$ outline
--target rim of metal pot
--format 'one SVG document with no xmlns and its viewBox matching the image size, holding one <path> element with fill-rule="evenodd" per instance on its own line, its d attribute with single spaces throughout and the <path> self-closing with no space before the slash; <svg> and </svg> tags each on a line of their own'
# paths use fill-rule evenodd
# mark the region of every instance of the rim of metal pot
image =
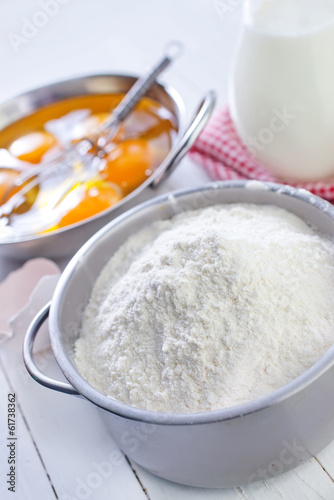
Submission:
<svg viewBox="0 0 334 500">
<path fill-rule="evenodd" d="M 162 162 L 156 170 L 141 184 L 113 206 L 95 215 L 71 225 L 58 229 L 54 232 L 42 234 L 21 236 L 7 241 L 0 241 L 0 246 L 11 245 L 14 243 L 23 243 L 36 241 L 45 239 L 56 234 L 64 233 L 72 229 L 99 218 L 129 202 L 133 198 L 140 192 L 150 185 L 162 172 L 164 166 Z M 0 107 L 22 98 L 28 97 L 38 93 L 39 91 L 52 90 L 56 91 L 57 87 L 69 83 L 73 83 L 87 80 L 95 78 L 122 78 L 137 79 L 138 76 L 130 74 L 117 74 L 110 73 L 108 74 L 93 74 L 85 75 L 69 79 L 62 80 L 29 90 L 12 98 L 0 103 Z M 178 91 L 173 87 L 167 84 L 162 84 L 157 81 L 155 85 L 165 91 L 175 104 L 177 114 L 175 115 L 178 121 L 178 129 L 174 145 L 180 141 L 186 125 L 186 111 L 184 102 Z M 50 101 L 49 104 L 65 99 L 69 97 L 64 96 L 59 99 Z M 48 103 L 36 108 L 36 112 Z M 90 95 L 99 95 L 97 92 Z M 79 93 L 78 96 L 86 94 Z M 12 123 L 15 123 L 15 119 Z"/>
<path fill-rule="evenodd" d="M 86 252 L 94 246 L 108 231 L 147 207 L 159 205 L 172 197 L 177 199 L 185 195 L 218 189 L 243 188 L 254 181 L 225 181 L 211 183 L 195 189 L 184 189 L 165 194 L 143 203 L 121 215 L 109 223 L 88 240 L 72 259 L 65 269 L 60 279 L 52 300 L 50 314 L 50 328 L 52 348 L 56 359 L 65 377 L 81 395 L 99 407 L 124 418 L 153 424 L 166 425 L 183 425 L 206 424 L 219 421 L 226 421 L 253 413 L 278 404 L 305 388 L 318 378 L 334 365 L 334 346 L 329 349 L 315 365 L 289 383 L 262 397 L 240 405 L 213 411 L 181 413 L 171 413 L 146 410 L 127 405 L 103 394 L 88 383 L 79 373 L 71 362 L 61 341 L 61 336 L 58 327 L 57 315 L 63 291 L 75 270 L 82 260 Z M 313 206 L 334 220 L 334 207 L 328 202 L 314 195 L 303 189 L 298 189 L 284 185 L 259 181 L 255 181 L 267 189 L 278 194 L 296 198 Z"/>
</svg>

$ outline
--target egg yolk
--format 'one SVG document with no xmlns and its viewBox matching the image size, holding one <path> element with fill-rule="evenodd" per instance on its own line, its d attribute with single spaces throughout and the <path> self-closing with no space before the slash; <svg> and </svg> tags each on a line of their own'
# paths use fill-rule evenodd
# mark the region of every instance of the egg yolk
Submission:
<svg viewBox="0 0 334 500">
<path fill-rule="evenodd" d="M 64 201 L 64 205 L 72 207 L 65 211 L 65 213 L 58 224 L 59 228 L 74 224 L 105 210 L 119 201 L 122 197 L 121 191 L 115 186 L 107 182 L 95 179 L 95 180 L 78 185 L 73 188 Z"/>
<path fill-rule="evenodd" d="M 122 188 L 126 194 L 128 193 L 143 183 L 152 172 L 155 162 L 155 157 L 154 150 L 147 140 L 139 139 L 126 140 L 116 146 L 106 157 L 105 165 L 101 171 L 101 175 L 107 180 L 116 184 Z"/>
<path fill-rule="evenodd" d="M 55 231 L 60 228 L 78 223 L 108 209 L 144 183 L 170 151 L 177 128 L 174 123 L 173 115 L 159 103 L 147 97 L 142 98 L 130 115 L 109 136 L 108 131 L 101 132 L 102 125 L 109 117 L 111 112 L 123 98 L 123 94 L 97 94 L 71 97 L 42 107 L 30 115 L 22 118 L 0 131 L 0 147 L 9 152 L 11 163 L 21 170 L 28 170 L 39 164 L 46 166 L 53 153 L 64 151 L 68 144 L 72 144 L 79 154 L 90 153 L 87 163 L 69 159 L 70 166 L 73 171 L 73 183 L 66 176 L 66 168 L 54 169 L 54 174 L 46 175 L 32 172 L 32 184 L 28 179 L 22 186 L 13 188 L 12 184 L 18 172 L 5 167 L 0 169 L 0 204 L 5 202 L 24 187 L 21 197 L 17 196 L 13 216 L 10 220 L 12 227 L 20 233 L 27 222 L 27 228 L 35 218 L 41 218 L 41 227 L 43 232 Z M 86 137 L 90 140 L 91 146 L 79 142 Z M 52 217 L 43 211 L 48 207 L 52 210 Z M 99 156 L 95 161 L 89 162 L 95 156 Z M 52 130 L 57 130 L 54 136 Z"/>
<path fill-rule="evenodd" d="M 46 152 L 57 144 L 56 138 L 51 134 L 45 131 L 40 131 L 36 132 L 30 133 L 19 138 L 12 143 L 9 148 L 10 153 L 14 156 L 20 160 L 35 164 L 41 162 L 43 157 Z"/>
</svg>

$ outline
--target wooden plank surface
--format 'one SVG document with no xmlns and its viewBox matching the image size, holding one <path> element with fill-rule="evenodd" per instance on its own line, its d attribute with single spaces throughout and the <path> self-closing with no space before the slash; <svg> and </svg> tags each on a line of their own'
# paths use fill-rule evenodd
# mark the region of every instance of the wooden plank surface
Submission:
<svg viewBox="0 0 334 500">
<path fill-rule="evenodd" d="M 7 415 L 8 405 L 7 407 L 8 395 L 14 394 L 17 395 L 13 386 L 9 384 L 4 374 L 2 366 L 0 366 L 0 441 L 1 445 L 0 452 L 0 498 L 4 500 L 15 498 L 27 500 L 35 500 L 38 498 L 42 498 L 46 500 L 52 500 L 56 499 L 51 480 L 48 476 L 47 471 L 35 446 L 34 439 L 29 430 L 22 416 L 20 407 L 21 403 L 19 399 L 16 400 L 16 443 L 15 456 L 11 458 L 16 460 L 14 465 L 8 463 L 9 451 L 7 444 L 12 441 L 8 438 Z M 11 486 L 7 481 L 11 479 L 6 476 L 10 471 L 9 466 L 15 467 L 15 493 L 9 490 Z"/>
</svg>

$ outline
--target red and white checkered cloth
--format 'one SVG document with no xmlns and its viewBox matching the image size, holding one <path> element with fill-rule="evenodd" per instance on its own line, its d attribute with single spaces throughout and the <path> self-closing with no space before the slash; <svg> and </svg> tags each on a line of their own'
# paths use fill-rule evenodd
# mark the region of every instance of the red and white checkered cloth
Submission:
<svg viewBox="0 0 334 500">
<path fill-rule="evenodd" d="M 209 122 L 195 143 L 189 154 L 193 160 L 202 165 L 212 179 L 217 180 L 254 179 L 258 180 L 283 183 L 285 182 L 271 174 L 257 159 L 255 159 L 241 141 L 235 129 L 228 109 L 226 108 L 216 114 Z M 334 202 L 334 182 L 319 181 L 315 182 L 301 182 L 290 184 L 295 187 L 302 188 L 330 201 Z"/>
</svg>

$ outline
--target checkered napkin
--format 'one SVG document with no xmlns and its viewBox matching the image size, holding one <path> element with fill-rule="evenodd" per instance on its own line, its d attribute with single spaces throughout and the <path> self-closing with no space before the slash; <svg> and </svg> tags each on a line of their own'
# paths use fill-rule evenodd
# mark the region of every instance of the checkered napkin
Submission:
<svg viewBox="0 0 334 500">
<path fill-rule="evenodd" d="M 211 178 L 215 180 L 254 179 L 265 181 L 284 183 L 284 182 L 272 174 L 256 159 L 251 154 L 241 141 L 234 127 L 228 108 L 225 108 L 216 114 L 209 122 L 190 151 L 189 156 L 196 162 L 202 165 Z M 334 202 L 334 182 L 318 181 L 316 182 L 301 182 L 290 184 L 295 187 L 305 189 L 317 195 L 330 201 Z"/>
</svg>

